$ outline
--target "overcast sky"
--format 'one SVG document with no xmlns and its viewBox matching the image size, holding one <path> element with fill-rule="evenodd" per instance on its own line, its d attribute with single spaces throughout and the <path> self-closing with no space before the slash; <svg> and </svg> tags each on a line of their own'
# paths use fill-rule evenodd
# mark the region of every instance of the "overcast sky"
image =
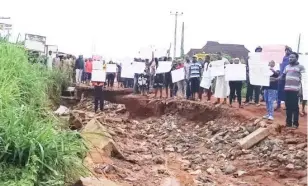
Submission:
<svg viewBox="0 0 308 186">
<path fill-rule="evenodd" d="M 106 57 L 120 58 L 127 56 L 134 57 L 139 49 L 152 45 L 158 48 L 168 48 L 173 39 L 174 33 L 174 16 L 170 16 L 170 11 L 185 12 L 178 20 L 178 46 L 177 53 L 180 54 L 181 25 L 185 21 L 185 53 L 191 48 L 200 48 L 209 40 L 225 43 L 243 44 L 251 51 L 258 45 L 273 44 L 283 44 L 290 45 L 293 49 L 297 48 L 298 33 L 302 33 L 302 39 L 301 52 L 308 52 L 307 6 L 305 0 L 295 0 L 291 1 L 283 0 L 278 1 L 260 0 L 256 1 L 248 0 L 124 0 L 75 0 L 55 0 L 51 1 L 41 0 L 0 0 L 0 16 L 11 16 L 13 25 L 13 35 L 28 33 L 42 35 L 47 37 L 47 43 L 58 45 L 60 51 L 76 54 L 83 54 L 89 57 L 93 51 Z"/>
</svg>

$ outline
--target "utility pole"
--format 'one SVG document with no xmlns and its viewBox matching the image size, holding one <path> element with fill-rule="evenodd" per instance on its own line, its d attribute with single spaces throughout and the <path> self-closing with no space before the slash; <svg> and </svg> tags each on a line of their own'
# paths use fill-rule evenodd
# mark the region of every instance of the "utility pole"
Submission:
<svg viewBox="0 0 308 186">
<path fill-rule="evenodd" d="M 301 34 L 299 34 L 298 43 L 297 49 L 297 53 L 299 53 L 300 47 L 301 38 Z"/>
<path fill-rule="evenodd" d="M 181 58 L 184 58 L 184 54 L 185 56 L 184 51 L 184 21 L 182 24 L 182 30 L 181 43 Z"/>
<path fill-rule="evenodd" d="M 183 14 L 183 12 L 176 12 L 174 13 L 170 12 L 170 16 L 171 15 L 175 16 L 175 23 L 174 38 L 174 50 L 173 59 L 175 59 L 176 55 L 176 48 L 177 34 L 177 20 L 178 16 L 184 15 Z"/>
</svg>

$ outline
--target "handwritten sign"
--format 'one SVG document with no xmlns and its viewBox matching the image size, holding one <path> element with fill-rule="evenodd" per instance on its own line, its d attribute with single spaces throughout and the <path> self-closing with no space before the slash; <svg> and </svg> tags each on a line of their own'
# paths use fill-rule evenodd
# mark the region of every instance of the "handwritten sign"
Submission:
<svg viewBox="0 0 308 186">
<path fill-rule="evenodd" d="M 123 65 L 122 68 L 121 74 L 121 78 L 134 78 L 134 69 L 133 71 L 134 66 L 133 65 L 129 63 L 130 64 Z"/>
<path fill-rule="evenodd" d="M 285 45 L 266 45 L 262 47 L 261 58 L 262 61 L 267 63 L 271 61 L 272 60 L 276 62 L 274 63 L 280 64 L 282 61 L 285 54 Z"/>
<path fill-rule="evenodd" d="M 219 60 L 215 61 L 212 61 L 209 66 L 210 66 L 210 70 L 209 68 L 211 76 L 215 77 L 216 76 L 220 76 L 224 75 L 224 70 L 225 72 L 224 68 L 225 60 Z"/>
<path fill-rule="evenodd" d="M 106 80 L 106 71 L 102 70 L 92 70 L 92 74 L 91 81 L 98 82 L 105 82 Z"/>
<path fill-rule="evenodd" d="M 244 64 L 227 64 L 225 70 L 225 81 L 242 81 L 246 80 L 246 65 Z"/>
<path fill-rule="evenodd" d="M 158 68 L 156 70 L 156 74 L 166 73 L 170 71 L 172 66 L 172 62 L 162 61 L 164 62 L 159 62 Z"/>
<path fill-rule="evenodd" d="M 270 77 L 272 74 L 268 66 L 268 63 L 265 63 L 261 61 L 261 53 L 255 53 L 254 55 L 253 53 L 249 59 L 249 76 L 250 84 L 254 85 L 263 86 L 269 86 L 270 81 Z"/>
<path fill-rule="evenodd" d="M 103 62 L 101 61 L 94 61 L 93 60 L 92 65 L 93 70 L 103 70 Z"/>
<path fill-rule="evenodd" d="M 134 73 L 135 73 L 139 74 L 144 72 L 145 68 L 145 63 L 141 62 L 133 62 L 132 65 L 133 65 L 133 69 L 132 69 Z"/>
<path fill-rule="evenodd" d="M 205 68 L 203 74 L 200 84 L 200 86 L 206 89 L 209 89 L 211 87 L 211 83 L 213 78 L 210 73 L 210 70 L 205 70 Z"/>
<path fill-rule="evenodd" d="M 106 72 L 113 73 L 117 72 L 116 71 L 116 67 L 117 68 L 116 64 L 107 64 L 106 67 Z"/>
<path fill-rule="evenodd" d="M 178 69 L 171 71 L 172 78 L 172 82 L 174 83 L 179 81 L 184 80 L 185 76 L 184 68 L 179 68 L 181 69 Z"/>
</svg>

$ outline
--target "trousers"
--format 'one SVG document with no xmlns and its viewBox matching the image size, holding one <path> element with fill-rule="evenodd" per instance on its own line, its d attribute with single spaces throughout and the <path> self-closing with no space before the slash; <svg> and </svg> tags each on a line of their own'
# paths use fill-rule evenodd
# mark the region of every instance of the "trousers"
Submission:
<svg viewBox="0 0 308 186">
<path fill-rule="evenodd" d="M 287 115 L 286 122 L 287 126 L 291 126 L 293 125 L 298 127 L 299 125 L 299 108 L 298 104 L 299 102 L 299 98 L 298 96 L 299 92 L 297 91 L 285 91 L 285 96 L 286 114 Z"/>
<path fill-rule="evenodd" d="M 274 102 L 277 98 L 277 90 L 271 89 L 265 89 L 264 92 L 264 98 L 266 103 L 267 115 L 267 116 L 272 117 L 273 117 L 274 109 Z"/>
<path fill-rule="evenodd" d="M 242 95 L 241 97 L 242 83 L 243 85 L 242 81 L 229 81 L 230 91 L 229 99 L 229 103 L 232 104 L 232 100 L 233 101 L 235 97 L 235 92 L 237 96 L 237 98 L 239 105 L 241 105 Z"/>
<path fill-rule="evenodd" d="M 76 83 L 81 83 L 83 71 L 83 69 L 76 69 Z"/>
<path fill-rule="evenodd" d="M 95 108 L 94 109 L 96 113 L 98 109 L 98 106 L 100 106 L 100 110 L 103 111 L 104 105 L 104 99 L 102 86 L 94 86 L 94 104 Z"/>
</svg>

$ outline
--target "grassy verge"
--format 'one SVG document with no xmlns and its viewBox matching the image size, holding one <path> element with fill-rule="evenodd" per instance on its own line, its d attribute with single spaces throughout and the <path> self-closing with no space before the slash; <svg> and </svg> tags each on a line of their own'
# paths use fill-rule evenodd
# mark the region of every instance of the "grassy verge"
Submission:
<svg viewBox="0 0 308 186">
<path fill-rule="evenodd" d="M 21 47 L 8 43 L 0 42 L 0 173 L 0 185 L 11 186 L 43 186 L 64 185 L 75 180 L 82 174 L 86 173 L 85 169 L 82 164 L 82 160 L 85 153 L 86 149 L 78 133 L 70 131 L 60 131 L 55 129 L 60 123 L 52 114 L 48 108 L 50 104 L 49 96 L 57 97 L 61 88 L 61 76 L 59 72 L 49 72 L 40 64 L 30 64 L 25 50 Z"/>
</svg>

